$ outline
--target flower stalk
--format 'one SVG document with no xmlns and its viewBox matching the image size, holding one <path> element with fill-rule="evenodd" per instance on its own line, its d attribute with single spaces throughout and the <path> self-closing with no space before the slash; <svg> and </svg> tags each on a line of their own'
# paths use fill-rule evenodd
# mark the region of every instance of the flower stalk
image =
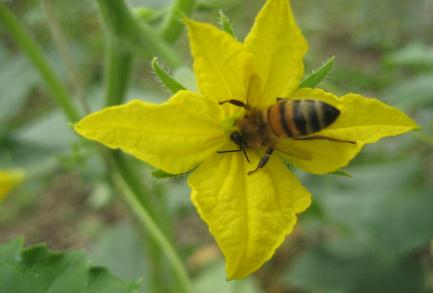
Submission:
<svg viewBox="0 0 433 293">
<path fill-rule="evenodd" d="M 160 34 L 164 40 L 170 44 L 174 43 L 178 39 L 184 28 L 184 26 L 181 21 L 181 17 L 184 16 L 189 17 L 195 8 L 196 0 L 173 0 L 173 4 L 172 4 L 168 13 L 164 19 L 161 28 Z"/>
<path fill-rule="evenodd" d="M 180 59 L 158 35 L 153 30 L 150 26 L 145 23 L 141 22 L 134 18 L 132 14 L 123 0 L 112 1 L 110 0 L 97 0 L 97 3 L 101 12 L 102 18 L 107 28 L 111 31 L 113 35 L 133 49 L 138 55 L 146 59 L 149 59 L 157 55 L 158 55 L 173 68 L 180 66 L 182 62 Z"/>
<path fill-rule="evenodd" d="M 130 50 L 123 45 L 120 40 L 107 34 L 107 44 L 106 51 L 107 49 L 106 67 L 107 69 L 105 74 L 106 82 L 106 91 L 105 95 L 106 101 L 106 106 L 111 106 L 121 104 L 124 100 L 127 88 L 129 84 L 133 62 L 133 56 Z"/>
<path fill-rule="evenodd" d="M 67 90 L 59 79 L 54 71 L 50 66 L 41 49 L 32 39 L 30 35 L 26 32 L 24 28 L 13 13 L 8 8 L 5 4 L 0 3 L 0 22 L 4 25 L 18 45 L 39 72 L 51 93 L 53 98 L 63 110 L 69 122 L 73 123 L 79 120 L 81 115 L 75 104 L 74 104 L 70 98 Z"/>
<path fill-rule="evenodd" d="M 118 188 L 125 193 L 125 199 L 137 215 L 161 250 L 166 254 L 167 258 L 172 266 L 181 288 L 181 292 L 190 292 L 190 286 L 187 273 L 175 251 L 163 233 L 155 222 L 156 212 L 152 212 L 152 206 L 145 195 L 149 193 L 138 177 L 135 171 L 121 155 L 113 152 L 112 157 L 116 167 L 117 173 L 115 181 Z M 65 114 L 69 122 L 73 123 L 80 119 L 80 112 L 71 99 L 66 88 L 57 76 L 49 64 L 42 51 L 33 40 L 10 10 L 4 4 L 0 3 L 0 20 L 11 34 L 13 38 L 39 72 L 52 94 L 53 99 L 57 102 Z M 123 102 L 129 81 L 129 75 L 132 64 L 132 54 L 129 49 L 119 45 L 118 38 L 113 37 L 110 41 L 110 46 L 107 60 L 108 70 L 106 101 L 106 105 L 114 105 Z M 123 35 L 118 29 L 124 29 L 130 33 L 125 36 L 131 40 L 138 31 L 144 32 L 132 18 L 123 2 L 119 1 L 109 1 L 99 0 L 103 15 L 110 16 L 103 19 L 111 22 L 110 26 L 115 29 L 117 34 Z M 162 53 L 161 56 L 165 58 L 166 62 L 174 66 L 179 63 L 177 58 L 156 35 L 150 36 L 145 33 L 140 35 L 142 40 L 150 40 L 152 49 Z M 140 51 L 151 57 L 151 49 Z M 122 8 L 116 11 L 114 6 Z M 123 17 L 116 18 L 119 14 Z M 126 27 L 122 28 L 126 22 Z M 142 46 L 138 43 L 137 47 Z"/>
<path fill-rule="evenodd" d="M 180 285 L 179 292 L 187 293 L 191 292 L 191 287 L 188 275 L 182 263 L 173 247 L 159 228 L 144 206 L 140 202 L 125 181 L 117 174 L 114 177 L 114 181 L 124 197 L 129 206 L 131 207 L 143 226 L 149 234 L 160 246 L 165 253 L 175 272 L 175 274 L 178 279 Z"/>
<path fill-rule="evenodd" d="M 168 239 L 171 238 L 169 218 L 166 213 L 160 212 L 150 198 L 150 191 L 143 183 L 134 165 L 123 154 L 118 151 L 110 151 L 110 161 L 114 166 L 123 182 L 127 186 L 128 190 L 119 186 L 119 180 L 114 180 L 116 187 L 121 193 L 128 192 L 129 196 L 124 194 L 127 203 L 133 211 L 144 211 L 136 213 L 142 223 L 148 217 L 153 223 L 145 223 L 144 227 L 151 237 L 148 248 L 148 254 L 152 261 L 152 287 L 154 292 L 159 292 L 164 285 L 162 280 L 163 274 L 163 268 L 162 255 L 165 254 L 172 268 L 174 274 L 178 281 L 179 286 L 184 287 L 184 284 L 189 282 L 186 271 L 183 266 L 173 247 L 170 252 L 166 250 L 166 244 L 160 243 L 160 238 L 164 238 L 164 243 L 169 243 Z M 110 106 L 122 104 L 125 100 L 129 83 L 133 60 L 132 52 L 127 48 L 116 38 L 108 35 L 107 40 L 108 45 L 105 76 L 106 76 L 106 90 L 105 105 Z M 147 216 L 144 218 L 139 214 L 144 212 Z M 155 232 L 159 236 L 152 236 Z M 173 258 L 177 259 L 173 262 Z"/>
</svg>

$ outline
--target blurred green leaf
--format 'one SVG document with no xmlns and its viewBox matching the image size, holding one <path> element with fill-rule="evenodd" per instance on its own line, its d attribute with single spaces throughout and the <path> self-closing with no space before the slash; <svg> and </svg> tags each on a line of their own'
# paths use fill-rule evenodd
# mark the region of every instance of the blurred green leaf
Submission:
<svg viewBox="0 0 433 293">
<path fill-rule="evenodd" d="M 352 178 L 352 175 L 348 172 L 344 170 L 340 170 L 342 169 L 335 171 L 331 173 L 328 174 L 332 175 L 341 176 L 345 177 Z"/>
<path fill-rule="evenodd" d="M 160 65 L 157 57 L 156 57 L 151 61 L 152 68 L 157 77 L 165 87 L 169 89 L 173 94 L 181 90 L 185 90 L 185 87 L 182 85 L 176 80 L 171 76 L 169 75 L 167 71 L 163 69 L 161 65 Z"/>
<path fill-rule="evenodd" d="M 197 10 L 202 11 L 210 11 L 225 8 L 229 8 L 239 3 L 239 0 L 201 0 L 203 1 L 198 1 L 197 5 L 196 3 Z"/>
<path fill-rule="evenodd" d="M 395 293 L 419 293 L 424 292 L 423 287 L 423 276 L 421 263 L 414 258 L 408 256 L 401 259 L 390 259 L 383 255 L 368 254 L 362 255 L 347 255 L 345 251 L 331 250 L 324 245 L 320 245 L 305 254 L 295 261 L 292 270 L 286 271 L 285 278 L 287 285 L 297 287 L 314 292 L 376 293 L 392 292 Z"/>
<path fill-rule="evenodd" d="M 76 252 L 56 253 L 50 252 L 46 246 L 42 245 L 35 246 L 25 249 L 22 248 L 22 241 L 15 240 L 0 246 L 0 292 L 28 293 L 49 292 L 75 293 L 84 292 L 110 292 L 114 293 L 127 292 L 137 292 L 138 282 L 124 282 L 114 277 L 104 268 L 91 266 L 82 252 Z"/>
<path fill-rule="evenodd" d="M 134 9 L 132 9 L 132 11 L 135 17 L 141 21 L 148 23 L 151 23 L 155 21 L 160 19 L 163 15 L 160 11 L 146 7 L 138 7 Z"/>
<path fill-rule="evenodd" d="M 195 78 L 194 73 L 190 67 L 181 67 L 177 69 L 173 72 L 173 77 L 177 80 L 189 90 L 197 92 L 198 89 Z"/>
<path fill-rule="evenodd" d="M 69 127 L 64 115 L 58 110 L 55 111 L 44 116 L 38 120 L 18 130 L 14 134 L 14 138 L 21 143 L 31 145 L 34 147 L 38 147 L 50 150 L 68 150 L 77 139 L 77 137 L 74 133 L 71 127 Z"/>
<path fill-rule="evenodd" d="M 184 173 L 178 174 L 171 174 L 164 171 L 160 169 L 156 169 L 156 167 L 151 173 L 153 177 L 161 179 L 165 179 L 169 178 L 178 179 L 182 177 L 186 176 L 191 173 L 194 169 L 190 171 Z"/>
<path fill-rule="evenodd" d="M 127 2 L 132 5 L 131 6 L 135 8 L 138 7 L 150 7 L 156 9 L 161 9 L 170 4 L 171 0 L 131 0 Z"/>
<path fill-rule="evenodd" d="M 386 99 L 404 110 L 414 107 L 419 108 L 428 105 L 433 105 L 433 73 L 426 73 L 416 77 L 407 79 L 406 80 L 391 87 L 386 90 L 384 95 Z"/>
<path fill-rule="evenodd" d="M 328 184 L 332 178 L 324 176 L 311 188 L 316 197 L 316 202 L 321 208 L 321 222 L 328 232 L 325 237 L 316 243 L 295 261 L 291 269 L 287 270 L 285 278 L 288 285 L 295 285 L 305 290 L 332 292 L 423 292 L 423 283 L 426 278 L 421 260 L 417 252 L 427 247 L 433 236 L 433 195 L 429 188 L 421 186 L 416 176 L 421 166 L 418 160 L 412 158 L 405 160 L 364 166 L 350 169 L 353 177 L 350 181 L 343 180 Z"/>
<path fill-rule="evenodd" d="M 224 262 L 219 262 L 212 265 L 203 271 L 201 273 L 198 277 L 194 279 L 193 284 L 193 293 L 200 293 L 204 292 L 209 293 L 218 293 L 222 292 L 227 293 L 258 293 L 262 292 L 255 283 L 252 278 L 247 279 L 239 281 L 232 281 L 228 282 L 226 279 L 226 274 Z"/>
<path fill-rule="evenodd" d="M 410 43 L 409 45 L 386 56 L 385 56 L 384 60 L 385 64 L 392 66 L 401 66 L 414 67 L 429 68 L 433 68 L 433 47 L 424 45 L 419 43 Z"/>
<path fill-rule="evenodd" d="M 22 57 L 10 56 L 6 54 L 0 60 L 1 65 L 0 70 L 0 86 L 1 90 L 0 101 L 0 127 L 2 127 L 4 123 L 15 116 L 22 108 L 31 90 L 39 80 L 38 76 L 31 65 Z"/>
<path fill-rule="evenodd" d="M 153 177 L 160 178 L 160 179 L 171 178 L 178 176 L 179 175 L 174 174 L 170 174 L 162 170 L 158 169 L 155 170 L 151 172 L 151 173 Z"/>
<path fill-rule="evenodd" d="M 317 86 L 329 73 L 331 71 L 335 64 L 335 58 L 334 56 L 325 61 L 323 65 L 313 71 L 305 77 L 299 86 L 299 88 L 313 88 Z"/>
<path fill-rule="evenodd" d="M 144 247 L 145 243 L 139 237 L 140 234 L 128 223 L 124 223 L 111 227 L 107 228 L 94 243 L 90 258 L 95 264 L 106 267 L 117 277 L 130 280 L 137 279 L 142 279 L 142 289 L 146 289 L 150 282 L 146 279 L 149 274 L 149 267 L 148 258 L 144 252 Z"/>
</svg>

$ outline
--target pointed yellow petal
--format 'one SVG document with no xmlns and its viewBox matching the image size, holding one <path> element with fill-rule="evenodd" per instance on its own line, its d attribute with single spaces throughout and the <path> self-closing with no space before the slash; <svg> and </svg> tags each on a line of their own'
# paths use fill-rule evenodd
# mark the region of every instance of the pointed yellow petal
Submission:
<svg viewBox="0 0 433 293">
<path fill-rule="evenodd" d="M 121 106 L 110 107 L 87 116 L 75 126 L 75 130 L 81 135 L 89 139 L 98 141 L 111 148 L 118 148 L 148 163 L 169 173 L 176 174 L 189 171 L 204 159 L 218 150 L 227 141 L 220 125 L 220 113 L 218 104 L 202 98 L 198 95 L 187 91 L 180 91 L 166 102 L 159 105 L 136 100 Z"/>
<path fill-rule="evenodd" d="M 349 94 L 339 98 L 331 94 L 319 89 L 303 89 L 296 92 L 292 97 L 295 99 L 317 99 L 328 103 L 335 106 L 341 111 L 340 115 L 334 123 L 329 127 L 317 133 L 321 135 L 342 140 L 355 141 L 356 145 L 345 143 L 322 140 L 304 141 L 294 141 L 290 139 L 280 140 L 277 149 L 288 152 L 298 150 L 309 155 L 310 158 L 303 158 L 297 154 L 285 156 L 292 164 L 308 172 L 312 173 L 321 174 L 331 172 L 347 165 L 352 158 L 360 151 L 365 144 L 373 143 L 384 137 L 399 135 L 418 128 L 415 122 L 398 109 L 385 104 L 377 99 L 368 98 L 355 94 Z"/>
<path fill-rule="evenodd" d="M 192 189 L 192 200 L 201 217 L 208 225 L 226 259 L 227 274 L 229 279 L 239 279 L 247 276 L 256 270 L 271 257 L 287 235 L 292 231 L 297 219 L 296 214 L 306 209 L 310 203 L 310 194 L 299 181 L 283 164 L 278 156 L 272 157 L 264 169 L 248 177 L 247 173 L 257 166 L 259 157 L 251 152 L 252 163 L 247 163 L 244 157 L 240 154 L 217 154 L 203 162 L 193 173 L 189 179 L 189 184 Z"/>
<path fill-rule="evenodd" d="M 21 170 L 0 170 L 0 201 L 4 199 L 8 194 L 9 192 L 23 181 L 25 175 L 23 171 Z"/>
<path fill-rule="evenodd" d="M 266 107 L 274 103 L 277 97 L 286 97 L 296 89 L 304 74 L 303 58 L 308 49 L 308 45 L 296 23 L 288 0 L 268 0 L 256 19 L 253 27 L 250 33 L 245 40 L 245 45 L 253 54 L 254 62 L 258 71 L 259 79 L 255 79 L 251 86 L 248 102 L 252 105 L 261 109 Z"/>
<path fill-rule="evenodd" d="M 185 20 L 188 28 L 191 51 L 194 59 L 194 69 L 196 77 L 200 90 L 203 95 L 216 101 L 220 101 L 230 99 L 237 99 L 245 102 L 248 84 L 252 70 L 252 56 L 244 46 L 228 34 L 211 25 L 189 20 Z M 227 109 L 232 109 L 233 106 L 226 105 Z"/>
<path fill-rule="evenodd" d="M 277 149 L 279 151 L 283 151 L 282 156 L 291 164 L 307 172 L 315 174 L 323 174 L 335 171 L 347 165 L 359 152 L 364 145 L 360 143 L 356 145 L 341 143 L 337 143 L 323 140 L 305 141 L 295 141 L 286 139 L 278 142 Z"/>
</svg>

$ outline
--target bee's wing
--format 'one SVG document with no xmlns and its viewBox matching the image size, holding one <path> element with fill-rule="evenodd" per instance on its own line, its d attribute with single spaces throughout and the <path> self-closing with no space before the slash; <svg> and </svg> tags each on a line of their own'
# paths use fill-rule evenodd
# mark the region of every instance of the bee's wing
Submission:
<svg viewBox="0 0 433 293">
<path fill-rule="evenodd" d="M 306 150 L 304 150 L 291 144 L 289 139 L 281 139 L 277 144 L 274 149 L 281 153 L 290 157 L 292 157 L 304 160 L 310 160 L 312 159 L 312 155 Z"/>
</svg>

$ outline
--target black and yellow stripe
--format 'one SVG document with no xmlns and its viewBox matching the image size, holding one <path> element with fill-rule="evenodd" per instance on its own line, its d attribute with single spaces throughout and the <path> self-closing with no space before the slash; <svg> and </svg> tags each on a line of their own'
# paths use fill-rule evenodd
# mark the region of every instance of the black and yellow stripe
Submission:
<svg viewBox="0 0 433 293">
<path fill-rule="evenodd" d="M 329 126 L 338 118 L 340 111 L 333 106 L 321 101 L 304 99 L 306 100 L 283 100 L 272 106 L 267 111 L 267 118 L 272 130 L 277 137 L 302 137 L 319 131 Z"/>
</svg>

